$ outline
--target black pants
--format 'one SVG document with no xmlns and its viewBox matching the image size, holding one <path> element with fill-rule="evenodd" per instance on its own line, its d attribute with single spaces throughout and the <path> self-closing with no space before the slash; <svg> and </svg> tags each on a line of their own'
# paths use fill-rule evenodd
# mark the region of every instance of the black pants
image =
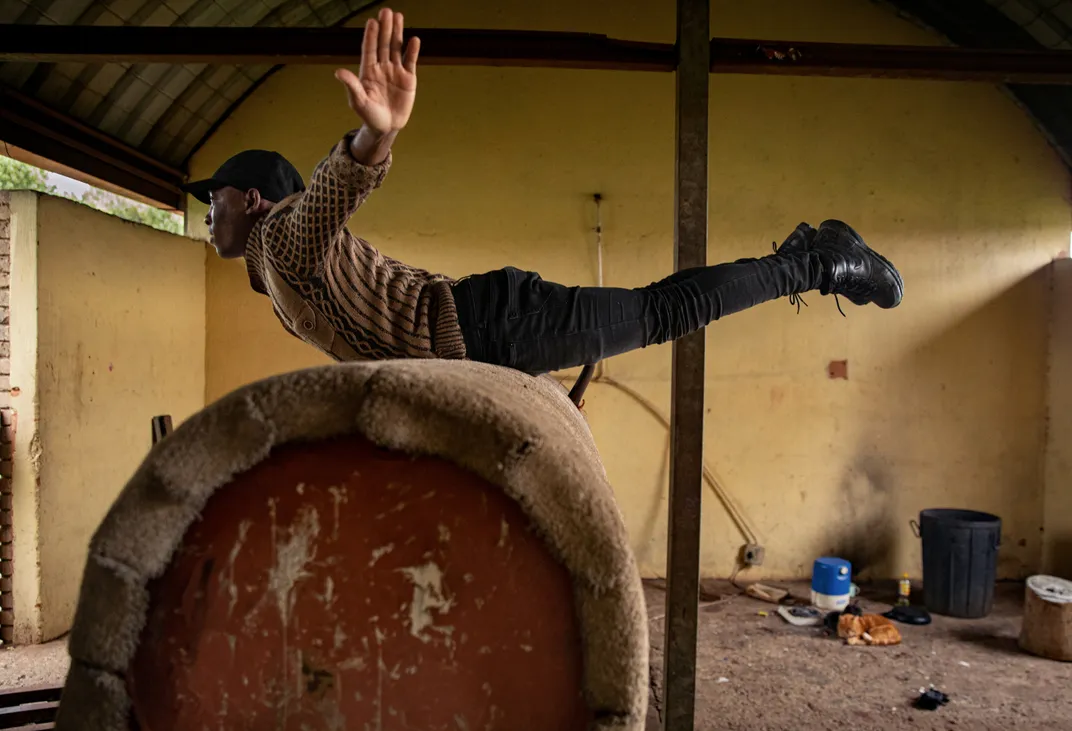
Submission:
<svg viewBox="0 0 1072 731">
<path fill-rule="evenodd" d="M 510 267 L 462 279 L 452 287 L 469 359 L 538 374 L 589 364 L 635 349 L 670 341 L 702 328 L 714 320 L 776 298 L 818 288 L 822 269 L 814 253 L 773 255 L 681 271 L 645 287 L 634 289 L 606 287 L 569 287 L 543 280 L 538 274 Z"/>
</svg>

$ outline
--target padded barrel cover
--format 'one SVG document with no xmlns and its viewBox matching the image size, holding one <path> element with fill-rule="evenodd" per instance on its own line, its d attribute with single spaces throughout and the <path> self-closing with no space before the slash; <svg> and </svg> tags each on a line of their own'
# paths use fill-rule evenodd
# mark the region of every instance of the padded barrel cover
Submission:
<svg viewBox="0 0 1072 731">
<path fill-rule="evenodd" d="M 385 449 L 446 459 L 499 487 L 520 506 L 553 553 L 570 573 L 583 646 L 585 699 L 596 713 L 592 729 L 643 729 L 648 699 L 648 627 L 641 583 L 622 520 L 588 426 L 559 383 L 548 377 L 534 378 L 512 370 L 467 361 L 401 360 L 324 366 L 276 376 L 239 389 L 191 417 L 152 450 L 124 488 L 92 538 L 69 644 L 72 663 L 59 709 L 57 728 L 63 731 L 126 731 L 131 705 L 125 679 L 145 624 L 150 600 L 148 583 L 162 574 L 212 493 L 267 458 L 271 449 L 286 444 L 356 434 Z"/>
</svg>

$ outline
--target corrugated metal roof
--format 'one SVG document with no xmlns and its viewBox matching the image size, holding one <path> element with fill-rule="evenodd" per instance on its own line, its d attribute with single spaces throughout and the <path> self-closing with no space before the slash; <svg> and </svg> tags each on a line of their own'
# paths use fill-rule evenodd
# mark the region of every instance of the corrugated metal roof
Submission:
<svg viewBox="0 0 1072 731">
<path fill-rule="evenodd" d="M 114 137 L 158 161 L 183 170 L 191 156 L 239 102 L 273 71 L 270 66 L 207 65 L 40 63 L 0 63 L 0 82 L 16 89 L 55 110 Z M 3 0 L 0 4 L 0 23 L 31 23 L 73 25 L 326 27 L 341 24 L 371 4 L 375 0 Z M 1072 49 L 1072 0 L 875 0 L 889 8 L 937 31 L 957 45 L 985 48 L 1027 48 Z M 1068 161 L 1072 161 L 1072 88 L 1061 86 L 1013 86 L 1009 90 L 1040 125 Z"/>
<path fill-rule="evenodd" d="M 1072 50 L 1072 26 L 1072 3 L 1065 0 L 987 0 L 987 2 L 1023 29 L 1043 47 L 1054 50 Z"/>
<path fill-rule="evenodd" d="M 1029 49 L 1045 48 L 1055 50 L 1072 49 L 1072 0 L 884 0 L 876 0 L 893 8 L 909 18 L 943 35 L 955 45 L 978 48 Z M 1009 85 L 1009 91 L 1050 140 L 1068 165 L 1072 166 L 1072 87 L 1061 85 Z"/>
<path fill-rule="evenodd" d="M 56 110 L 108 134 L 165 163 L 182 169 L 189 157 L 238 102 L 271 72 L 271 66 L 130 64 L 58 64 L 0 63 L 0 83 L 10 86 Z M 0 23 L 29 23 L 75 25 L 328 27 L 340 24 L 371 4 L 372 0 L 3 0 L 0 4 Z"/>
</svg>

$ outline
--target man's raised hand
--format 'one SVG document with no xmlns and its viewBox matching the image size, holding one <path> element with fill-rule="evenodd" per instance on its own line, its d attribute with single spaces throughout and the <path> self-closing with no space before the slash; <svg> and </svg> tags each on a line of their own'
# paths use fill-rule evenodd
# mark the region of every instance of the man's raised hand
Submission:
<svg viewBox="0 0 1072 731">
<path fill-rule="evenodd" d="M 420 45 L 418 37 L 411 38 L 403 50 L 403 15 L 385 8 L 380 11 L 378 18 L 369 19 L 366 24 L 362 48 L 362 59 L 358 76 L 346 69 L 338 69 L 334 76 L 346 86 L 349 105 L 361 118 L 370 131 L 382 136 L 390 135 L 405 127 L 413 108 L 416 89 L 416 68 Z"/>
</svg>

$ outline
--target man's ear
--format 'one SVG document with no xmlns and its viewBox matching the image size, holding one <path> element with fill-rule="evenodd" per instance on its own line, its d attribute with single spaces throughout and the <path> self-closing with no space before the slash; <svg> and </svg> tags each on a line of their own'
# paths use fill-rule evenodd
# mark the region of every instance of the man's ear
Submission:
<svg viewBox="0 0 1072 731">
<path fill-rule="evenodd" d="M 260 208 L 263 199 L 258 189 L 248 189 L 245 194 L 245 212 L 249 214 L 257 213 Z"/>
</svg>

